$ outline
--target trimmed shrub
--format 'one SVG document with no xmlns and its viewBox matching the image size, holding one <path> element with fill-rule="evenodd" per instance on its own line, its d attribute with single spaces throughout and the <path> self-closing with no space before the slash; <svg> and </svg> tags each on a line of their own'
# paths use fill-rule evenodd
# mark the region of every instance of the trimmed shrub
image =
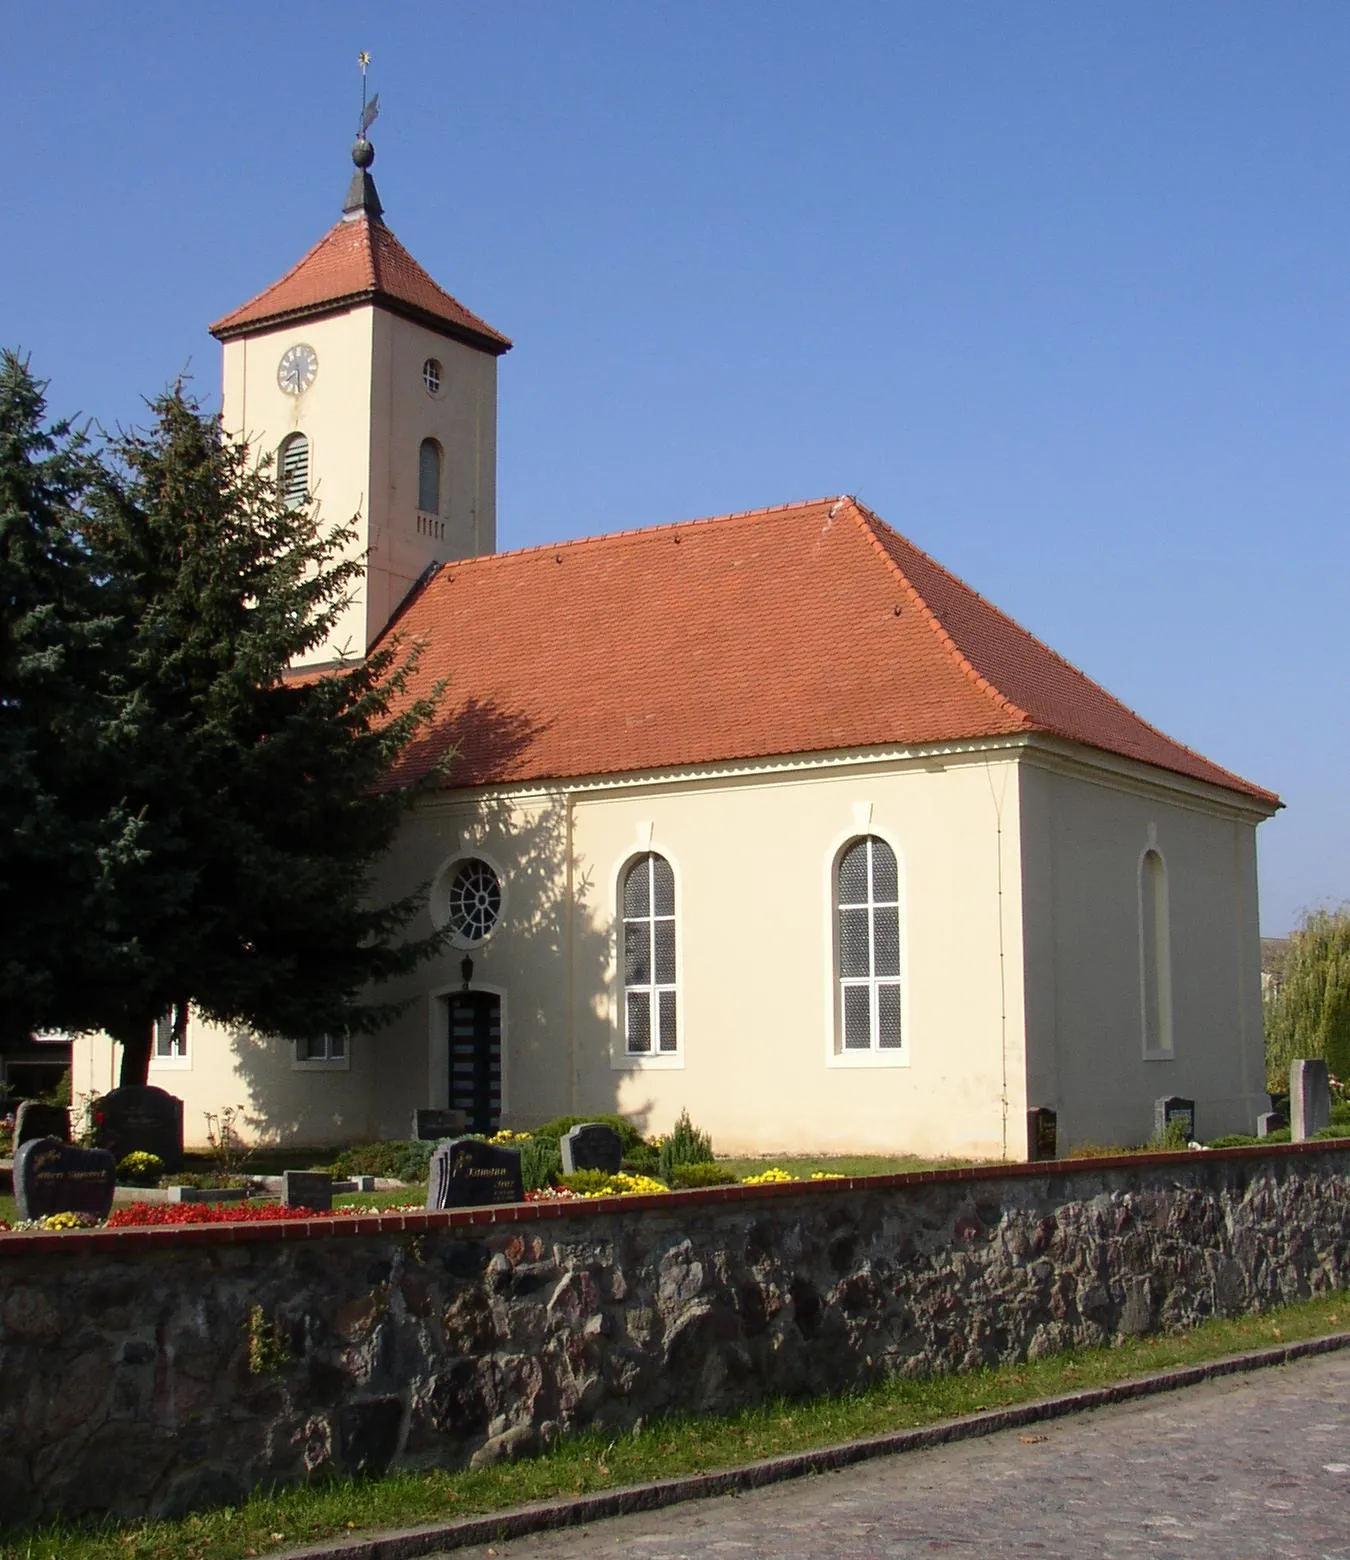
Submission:
<svg viewBox="0 0 1350 1560">
<path fill-rule="evenodd" d="M 640 1132 L 627 1118 L 616 1114 L 592 1114 L 588 1115 L 570 1115 L 559 1117 L 531 1130 L 532 1137 L 537 1140 L 551 1140 L 556 1144 L 565 1133 L 574 1126 L 589 1123 L 601 1123 L 611 1126 L 621 1134 L 624 1156 L 647 1146 Z"/>
<path fill-rule="evenodd" d="M 675 1189 L 691 1189 L 732 1184 L 736 1184 L 739 1178 L 716 1163 L 706 1162 L 677 1165 L 672 1169 L 671 1184 Z"/>
<path fill-rule="evenodd" d="M 435 1147 L 435 1143 L 412 1140 L 391 1140 L 382 1142 L 353 1145 L 338 1155 L 330 1168 L 336 1179 L 344 1179 L 359 1175 L 393 1178 L 412 1183 L 427 1181 L 430 1156 Z"/>
<path fill-rule="evenodd" d="M 1214 1149 L 1243 1146 L 1254 1146 L 1269 1139 L 1261 1139 L 1251 1135 L 1241 1134 L 1228 1134 L 1207 1142 L 1206 1147 Z"/>
<path fill-rule="evenodd" d="M 660 1177 L 670 1183 L 677 1166 L 714 1162 L 711 1137 L 693 1127 L 687 1109 L 683 1109 L 670 1135 L 661 1142 L 659 1157 Z"/>
</svg>

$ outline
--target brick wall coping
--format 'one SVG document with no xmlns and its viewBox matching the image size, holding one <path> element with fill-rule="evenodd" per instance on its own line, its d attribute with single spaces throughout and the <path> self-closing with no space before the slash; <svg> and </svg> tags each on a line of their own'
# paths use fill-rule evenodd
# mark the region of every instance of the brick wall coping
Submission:
<svg viewBox="0 0 1350 1560">
<path fill-rule="evenodd" d="M 1203 1162 L 1283 1160 L 1350 1151 L 1350 1139 L 1320 1139 L 1299 1143 L 1131 1154 L 1024 1163 L 1010 1163 L 832 1179 L 702 1188 L 647 1194 L 510 1204 L 442 1211 L 406 1211 L 332 1215 L 308 1219 L 64 1231 L 0 1231 L 0 1264 L 6 1255 L 49 1253 L 76 1256 L 182 1246 L 250 1244 L 383 1235 L 572 1219 L 600 1214 L 694 1207 L 740 1201 L 949 1184 L 955 1185 L 1050 1176 L 1089 1175 L 1108 1170 L 1194 1167 Z"/>
</svg>

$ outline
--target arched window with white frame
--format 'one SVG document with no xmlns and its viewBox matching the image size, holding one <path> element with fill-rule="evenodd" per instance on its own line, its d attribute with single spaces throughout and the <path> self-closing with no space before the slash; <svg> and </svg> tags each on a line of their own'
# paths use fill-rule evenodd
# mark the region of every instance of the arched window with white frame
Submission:
<svg viewBox="0 0 1350 1560">
<path fill-rule="evenodd" d="M 435 439 L 427 438 L 421 442 L 419 453 L 418 478 L 418 510 L 426 514 L 439 516 L 441 505 L 441 482 L 443 457 L 441 447 Z"/>
<path fill-rule="evenodd" d="M 837 862 L 835 880 L 839 1050 L 847 1054 L 874 1052 L 896 1053 L 902 1049 L 901 929 L 898 862 L 893 848 L 877 836 L 869 835 L 852 840 L 842 851 Z"/>
<path fill-rule="evenodd" d="M 1160 852 L 1151 845 L 1143 854 L 1138 871 L 1143 1048 L 1146 1056 L 1170 1056 L 1173 1051 L 1172 994 L 1169 911 L 1166 867 Z"/>
<path fill-rule="evenodd" d="M 310 478 L 310 458 L 309 441 L 304 433 L 296 432 L 284 439 L 278 450 L 277 475 L 283 501 L 291 510 L 301 508 L 308 502 Z"/>
<path fill-rule="evenodd" d="M 671 865 L 662 855 L 649 851 L 633 859 L 623 872 L 620 894 L 622 913 L 623 1018 L 626 1053 L 632 1055 L 674 1054 L 678 1051 L 675 882 Z"/>
</svg>

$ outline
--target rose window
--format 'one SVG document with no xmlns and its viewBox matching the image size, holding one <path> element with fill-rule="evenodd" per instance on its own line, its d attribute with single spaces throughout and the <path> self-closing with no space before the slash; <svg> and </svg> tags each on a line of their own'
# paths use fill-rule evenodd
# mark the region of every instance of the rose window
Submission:
<svg viewBox="0 0 1350 1560">
<path fill-rule="evenodd" d="M 501 906 L 501 888 L 497 875 L 487 863 L 479 859 L 472 859 L 463 863 L 456 872 L 448 894 L 449 922 L 454 933 L 466 942 L 482 941 L 492 930 L 498 919 Z"/>
</svg>

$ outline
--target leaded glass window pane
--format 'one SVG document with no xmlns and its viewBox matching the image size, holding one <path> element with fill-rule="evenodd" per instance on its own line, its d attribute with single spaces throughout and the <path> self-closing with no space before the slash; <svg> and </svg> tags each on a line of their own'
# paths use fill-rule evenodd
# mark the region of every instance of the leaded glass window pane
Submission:
<svg viewBox="0 0 1350 1560">
<path fill-rule="evenodd" d="M 894 903 L 898 900 L 897 865 L 894 853 L 884 841 L 874 838 L 870 841 L 872 856 L 872 899 L 874 903 Z"/>
<path fill-rule="evenodd" d="M 626 918 L 646 917 L 650 915 L 650 857 L 644 855 L 630 867 L 625 880 L 623 913 Z"/>
<path fill-rule="evenodd" d="M 901 1026 L 901 992 L 898 984 L 882 984 L 877 987 L 878 1009 L 878 1044 L 881 1049 L 899 1049 L 902 1043 Z"/>
<path fill-rule="evenodd" d="M 868 928 L 868 911 L 864 909 L 845 909 L 840 911 L 840 975 L 846 978 L 866 977 L 871 974 Z"/>
<path fill-rule="evenodd" d="M 672 1052 L 677 1050 L 676 1015 L 676 994 L 672 989 L 659 993 L 660 1036 L 659 1043 L 661 1052 Z"/>
<path fill-rule="evenodd" d="M 876 976 L 896 976 L 900 975 L 898 910 L 893 906 L 883 905 L 872 909 L 873 925 L 873 969 L 869 972 Z"/>
<path fill-rule="evenodd" d="M 630 1052 L 647 1053 L 651 1050 L 650 1013 L 650 994 L 645 991 L 628 991 L 627 996 L 627 1048 Z"/>
<path fill-rule="evenodd" d="M 848 848 L 840 860 L 838 898 L 841 905 L 865 904 L 868 898 L 867 859 L 867 840 L 860 840 Z"/>
<path fill-rule="evenodd" d="M 870 988 L 866 985 L 854 985 L 844 987 L 844 1044 L 847 1049 L 870 1049 Z"/>
<path fill-rule="evenodd" d="M 653 908 L 656 915 L 674 916 L 675 911 L 673 870 L 667 860 L 659 855 L 651 857 L 653 870 Z"/>
<path fill-rule="evenodd" d="M 629 986 L 651 984 L 651 924 L 647 921 L 631 921 L 625 923 L 625 984 Z"/>
<path fill-rule="evenodd" d="M 654 926 L 655 960 L 655 982 L 660 985 L 673 985 L 675 981 L 675 927 L 673 919 L 657 921 Z"/>
</svg>

